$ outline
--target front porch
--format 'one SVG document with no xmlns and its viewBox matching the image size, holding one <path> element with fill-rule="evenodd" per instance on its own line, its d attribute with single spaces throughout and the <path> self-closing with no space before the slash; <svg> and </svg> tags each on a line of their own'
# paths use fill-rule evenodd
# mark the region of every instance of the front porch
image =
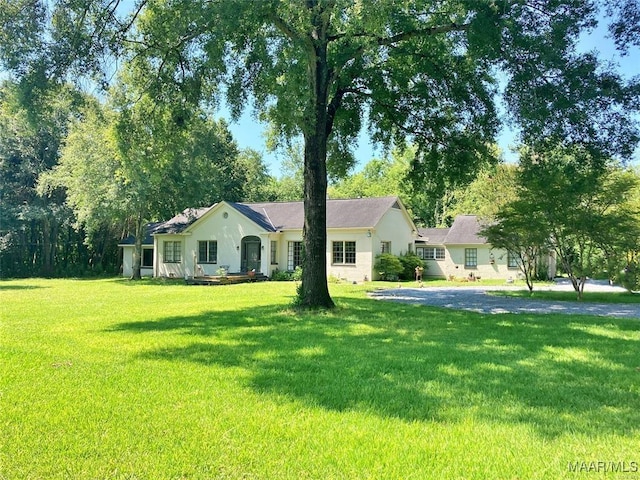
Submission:
<svg viewBox="0 0 640 480">
<path fill-rule="evenodd" d="M 229 273 L 223 276 L 218 275 L 210 276 L 207 275 L 184 279 L 188 285 L 221 285 L 266 281 L 270 279 L 262 273 Z"/>
</svg>

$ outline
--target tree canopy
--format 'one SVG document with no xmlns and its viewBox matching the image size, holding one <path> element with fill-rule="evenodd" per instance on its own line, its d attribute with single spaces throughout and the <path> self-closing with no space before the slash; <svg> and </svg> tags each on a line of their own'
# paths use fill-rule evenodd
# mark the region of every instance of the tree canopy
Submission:
<svg viewBox="0 0 640 480">
<path fill-rule="evenodd" d="M 332 307 L 325 276 L 327 173 L 341 174 L 353 165 L 352 146 L 365 118 L 372 138 L 387 145 L 409 141 L 419 147 L 413 166 L 415 174 L 445 180 L 462 178 L 492 155 L 489 147 L 499 127 L 496 99 L 501 78 L 505 80 L 504 97 L 511 120 L 521 128 L 523 142 L 535 148 L 579 144 L 595 158 L 630 155 L 639 139 L 634 113 L 638 93 L 636 81 L 624 81 L 611 65 L 603 63 L 592 52 L 580 53 L 576 47 L 582 33 L 594 27 L 600 17 L 610 21 L 612 35 L 622 46 L 638 27 L 627 23 L 625 15 L 639 10 L 634 0 L 614 4 L 592 0 L 550 1 L 513 0 L 480 2 L 473 0 L 414 1 L 378 0 L 366 2 L 348 0 L 260 1 L 232 0 L 137 0 L 131 13 L 120 15 L 124 1 L 91 0 L 71 1 L 20 0 L 10 5 L 3 2 L 0 17 L 7 18 L 0 40 L 0 55 L 5 65 L 32 86 L 41 84 L 40 79 L 99 70 L 102 52 L 127 53 L 152 99 L 179 94 L 188 102 L 218 103 L 223 94 L 236 116 L 250 100 L 280 136 L 304 138 L 305 257 L 300 305 Z"/>
</svg>

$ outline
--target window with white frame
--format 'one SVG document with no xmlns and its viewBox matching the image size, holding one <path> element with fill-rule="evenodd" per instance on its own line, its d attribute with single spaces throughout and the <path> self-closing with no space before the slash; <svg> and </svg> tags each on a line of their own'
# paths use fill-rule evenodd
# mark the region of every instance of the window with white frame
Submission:
<svg viewBox="0 0 640 480">
<path fill-rule="evenodd" d="M 381 244 L 381 253 L 385 254 L 386 253 L 391 253 L 391 242 L 389 241 L 382 241 Z"/>
<path fill-rule="evenodd" d="M 416 247 L 416 253 L 421 259 L 426 260 L 445 260 L 445 251 L 444 247 Z"/>
<path fill-rule="evenodd" d="M 217 241 L 198 241 L 198 263 L 217 263 Z"/>
<path fill-rule="evenodd" d="M 298 266 L 302 266 L 303 247 L 303 243 L 300 241 L 293 241 L 288 243 L 288 249 L 287 270 L 292 271 Z"/>
<path fill-rule="evenodd" d="M 334 241 L 332 249 L 332 264 L 356 264 L 356 241 Z"/>
<path fill-rule="evenodd" d="M 476 268 L 477 266 L 477 248 L 465 248 L 465 268 Z"/>
<path fill-rule="evenodd" d="M 181 241 L 164 241 L 164 252 L 163 259 L 164 263 L 181 263 Z"/>
</svg>

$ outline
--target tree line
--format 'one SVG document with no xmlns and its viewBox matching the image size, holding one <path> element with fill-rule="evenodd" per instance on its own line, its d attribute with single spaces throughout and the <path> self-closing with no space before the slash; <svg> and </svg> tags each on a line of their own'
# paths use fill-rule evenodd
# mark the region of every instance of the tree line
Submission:
<svg viewBox="0 0 640 480">
<path fill-rule="evenodd" d="M 354 165 L 353 146 L 363 126 L 374 140 L 388 148 L 410 144 L 417 148 L 410 170 L 429 194 L 425 208 L 442 216 L 448 201 L 437 194 L 469 182 L 489 156 L 502 119 L 497 105 L 500 97 L 510 123 L 519 127 L 521 143 L 542 154 L 557 146 L 583 148 L 594 158 L 630 157 L 638 141 L 637 108 L 638 80 L 622 78 L 613 64 L 577 48 L 583 35 L 603 23 L 621 53 L 639 47 L 637 1 L 574 0 L 565 2 L 539 0 L 469 1 L 375 0 L 368 4 L 349 0 L 282 1 L 278 0 L 194 0 L 182 3 L 157 0 L 18 0 L 0 3 L 0 62 L 20 86 L 22 104 L 45 108 L 49 99 L 70 80 L 98 85 L 104 93 L 123 83 L 113 100 L 119 118 L 114 141 L 119 153 L 117 173 L 127 188 L 138 181 L 151 186 L 158 179 L 145 173 L 145 161 L 159 162 L 166 176 L 185 182 L 180 171 L 171 168 L 175 152 L 171 137 L 184 152 L 201 153 L 197 144 L 180 135 L 180 125 L 199 124 L 201 115 L 225 100 L 236 117 L 250 101 L 279 140 L 303 139 L 304 259 L 299 305 L 332 308 L 323 260 L 326 241 L 326 202 L 329 179 L 342 177 Z M 39 217 L 39 233 L 24 232 L 25 242 L 32 246 L 47 245 L 40 261 L 50 264 L 52 224 L 42 221 L 52 215 Z M 34 168 L 26 175 L 31 179 L 39 174 L 42 162 L 54 166 L 47 152 L 34 153 Z M 23 222 L 38 212 L 35 201 L 22 213 L 14 215 Z M 148 129 L 137 130 L 150 112 L 154 114 Z M 137 150 L 138 143 L 148 146 L 144 154 Z M 202 131 L 213 128 L 202 119 Z M 135 175 L 128 166 L 140 163 Z M 121 132 L 131 132 L 130 143 Z M 167 134 L 164 144 L 158 134 Z M 141 202 L 134 194 L 130 202 Z"/>
<path fill-rule="evenodd" d="M 295 156 L 285 163 L 285 175 L 279 178 L 269 175 L 260 153 L 249 149 L 239 149 L 224 120 L 213 119 L 203 111 L 181 109 L 177 112 L 173 105 L 161 105 L 143 96 L 128 104 L 126 92 L 121 91 L 101 101 L 68 85 L 49 92 L 47 99 L 40 99 L 38 108 L 28 109 L 21 101 L 19 87 L 6 80 L 0 87 L 0 274 L 4 277 L 45 276 L 72 276 L 117 274 L 121 265 L 117 242 L 131 233 L 141 239 L 145 223 L 167 219 L 187 208 L 208 206 L 220 200 L 243 201 L 299 200 L 302 195 L 302 184 L 295 166 Z"/>
</svg>

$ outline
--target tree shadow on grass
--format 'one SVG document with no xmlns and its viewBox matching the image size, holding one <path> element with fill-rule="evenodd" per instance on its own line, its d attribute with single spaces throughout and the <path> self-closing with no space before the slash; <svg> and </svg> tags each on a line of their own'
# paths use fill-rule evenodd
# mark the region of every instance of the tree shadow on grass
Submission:
<svg viewBox="0 0 640 480">
<path fill-rule="evenodd" d="M 7 290 L 32 290 L 36 289 L 49 288 L 47 287 L 40 286 L 34 285 L 10 285 L 4 284 L 4 282 L 9 280 L 0 280 L 0 291 Z"/>
<path fill-rule="evenodd" d="M 366 411 L 410 421 L 454 421 L 472 417 L 495 422 L 529 424 L 543 435 L 554 437 L 566 433 L 635 435 L 640 428 L 640 324 L 636 321 L 616 320 L 583 316 L 486 315 L 418 306 L 387 304 L 365 299 L 336 298 L 340 307 L 334 312 L 322 314 L 284 312 L 281 307 L 260 307 L 248 310 L 212 312 L 190 317 L 173 317 L 156 321 L 121 324 L 115 330 L 140 332 L 175 331 L 194 338 L 187 346 L 160 348 L 141 353 L 141 357 L 223 367 L 241 367 L 248 372 L 248 386 L 261 393 L 269 393 L 335 411 Z"/>
</svg>

